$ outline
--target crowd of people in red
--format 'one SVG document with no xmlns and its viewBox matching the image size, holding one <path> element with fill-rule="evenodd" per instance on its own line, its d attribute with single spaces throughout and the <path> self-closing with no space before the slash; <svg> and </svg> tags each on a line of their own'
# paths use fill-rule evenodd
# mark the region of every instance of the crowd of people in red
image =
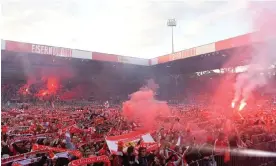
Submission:
<svg viewBox="0 0 276 166">
<path fill-rule="evenodd" d="M 153 148 L 140 137 L 137 141 L 122 140 L 118 140 L 117 145 L 117 151 L 111 151 L 106 140 L 107 137 L 126 135 L 142 129 L 140 120 L 130 122 L 121 114 L 120 107 L 116 105 L 112 105 L 108 108 L 102 104 L 94 104 L 78 108 L 59 106 L 53 108 L 29 105 L 28 109 L 20 109 L 16 108 L 2 109 L 1 125 L 2 129 L 1 136 L 2 140 L 1 145 L 1 157 L 2 165 L 53 165 L 57 166 L 70 165 L 106 165 L 123 166 L 138 165 L 144 166 L 169 165 L 175 166 L 182 165 L 236 165 L 259 165 L 266 162 L 275 161 L 275 155 L 263 157 L 247 155 L 246 149 L 256 149 L 265 151 L 276 152 L 276 113 L 275 108 L 270 105 L 268 109 L 263 110 L 255 108 L 249 108 L 241 113 L 242 117 L 234 112 L 231 116 L 224 114 L 220 114 L 212 112 L 210 107 L 202 107 L 174 105 L 170 105 L 172 116 L 166 117 L 159 117 L 155 120 L 159 127 L 154 130 L 148 131 L 154 140 L 155 144 Z"/>
<path fill-rule="evenodd" d="M 145 118 L 129 119 L 122 113 L 122 102 L 127 100 L 128 95 L 132 93 L 143 85 L 148 71 L 138 74 L 142 77 L 134 77 L 140 70 L 133 67 L 126 70 L 126 66 L 119 66 L 107 64 L 103 66 L 82 62 L 79 66 L 93 67 L 90 71 L 95 71 L 97 76 L 91 80 L 84 80 L 89 86 L 82 85 L 76 88 L 82 80 L 78 77 L 67 79 L 57 77 L 59 82 L 58 86 L 50 84 L 51 79 L 42 79 L 41 74 L 38 80 L 28 84 L 28 80 L 16 82 L 8 72 L 4 81 L 1 86 L 2 103 L 1 108 L 1 165 L 16 166 L 24 165 L 39 166 L 89 165 L 136 166 L 155 166 L 159 165 L 174 166 L 219 166 L 223 165 L 236 166 L 259 166 L 263 164 L 271 165 L 275 164 L 276 142 L 276 119 L 275 93 L 262 97 L 266 101 L 258 100 L 253 100 L 240 112 L 230 107 L 233 96 L 232 88 L 226 87 L 218 87 L 219 82 L 226 81 L 225 85 L 233 83 L 234 77 L 230 79 L 220 76 L 204 76 L 191 78 L 187 76 L 172 77 L 171 75 L 162 76 L 155 78 L 161 88 L 155 92 L 159 99 L 168 101 L 170 116 L 158 116 L 153 120 L 151 128 L 144 126 L 143 122 L 150 113 L 143 110 Z M 75 94 L 70 97 L 76 100 L 62 100 L 62 94 L 73 91 L 82 93 Z M 51 87 L 58 87 L 55 92 L 44 96 L 40 94 L 41 90 L 51 90 Z M 220 94 L 209 97 L 219 88 L 223 89 Z M 86 73 L 88 79 L 92 73 Z M 17 102 L 24 103 L 18 107 Z M 97 72 L 99 66 L 102 73 Z M 81 69 L 79 76 L 84 73 Z M 147 109 L 147 105 L 140 108 Z"/>
</svg>

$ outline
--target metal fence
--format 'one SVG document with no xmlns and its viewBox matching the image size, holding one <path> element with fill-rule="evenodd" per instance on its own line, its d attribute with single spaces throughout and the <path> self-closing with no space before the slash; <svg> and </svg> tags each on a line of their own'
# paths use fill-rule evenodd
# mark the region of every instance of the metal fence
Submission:
<svg viewBox="0 0 276 166">
<path fill-rule="evenodd" d="M 230 161 L 226 162 L 224 162 L 224 158 L 220 156 L 214 156 L 215 161 L 217 166 L 276 166 L 276 157 L 266 156 L 261 156 L 257 153 L 254 153 L 249 155 L 244 154 L 242 155 L 237 155 L 231 154 L 230 157 Z M 276 141 L 269 141 L 271 142 L 266 142 L 257 144 L 253 146 L 253 149 L 256 150 L 264 151 L 269 152 L 275 152 L 276 154 Z M 200 159 L 188 165 L 191 166 L 214 166 L 206 164 L 206 160 Z"/>
</svg>

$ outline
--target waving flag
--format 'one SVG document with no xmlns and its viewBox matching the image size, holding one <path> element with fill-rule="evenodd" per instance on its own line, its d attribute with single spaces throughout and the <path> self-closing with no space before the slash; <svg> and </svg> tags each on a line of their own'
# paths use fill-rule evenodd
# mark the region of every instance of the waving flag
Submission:
<svg viewBox="0 0 276 166">
<path fill-rule="evenodd" d="M 152 137 L 148 131 L 134 131 L 127 134 L 120 135 L 116 136 L 110 136 L 106 137 L 106 142 L 110 151 L 113 153 L 119 152 L 118 151 L 118 145 L 123 147 L 124 152 L 129 146 L 134 146 L 134 148 L 141 139 L 142 139 L 145 144 L 154 144 L 155 142 Z"/>
</svg>

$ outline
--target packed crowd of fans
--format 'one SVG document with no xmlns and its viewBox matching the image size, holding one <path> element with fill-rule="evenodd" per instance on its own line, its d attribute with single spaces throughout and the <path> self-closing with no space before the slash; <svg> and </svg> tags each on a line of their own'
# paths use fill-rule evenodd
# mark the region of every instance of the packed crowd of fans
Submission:
<svg viewBox="0 0 276 166">
<path fill-rule="evenodd" d="M 9 108 L 2 110 L 2 131 L 1 135 L 2 139 L 1 145 L 2 149 L 1 154 L 2 164 L 11 165 L 66 165 L 70 162 L 85 158 L 89 159 L 93 158 L 97 161 L 89 165 L 101 165 L 106 162 L 97 159 L 96 156 L 107 156 L 112 165 L 144 165 L 183 165 L 187 164 L 192 165 L 211 165 L 217 163 L 217 165 L 259 165 L 263 163 L 275 162 L 275 155 L 271 157 L 263 157 L 247 155 L 245 149 L 256 149 L 266 151 L 276 151 L 276 113 L 274 105 L 267 106 L 265 110 L 256 108 L 258 107 L 245 109 L 240 115 L 235 113 L 227 114 L 223 113 L 233 111 L 229 108 L 224 110 L 226 112 L 212 111 L 213 107 L 175 104 L 171 105 L 172 116 L 168 117 L 160 117 L 156 119 L 159 125 L 155 130 L 149 132 L 158 146 L 151 148 L 140 138 L 139 143 L 126 145 L 126 142 L 118 142 L 118 150 L 115 152 L 109 150 L 105 138 L 109 136 L 115 136 L 124 135 L 141 129 L 139 121 L 131 122 L 124 118 L 121 113 L 120 105 L 112 105 L 108 107 L 104 104 L 90 104 L 79 107 L 67 107 L 63 105 L 57 105 L 53 108 L 29 105 L 28 109 Z M 47 153 L 42 150 L 48 150 Z M 19 155 L 24 153 L 23 157 Z"/>
<path fill-rule="evenodd" d="M 4 58 L 6 64 L 1 86 L 1 150 L 1 159 L 2 165 L 10 165 L 14 166 L 25 165 L 50 166 L 77 165 L 150 166 L 164 165 L 171 166 L 219 166 L 223 165 L 246 166 L 275 165 L 276 141 L 276 93 L 265 93 L 265 88 L 254 92 L 255 100 L 252 99 L 242 111 L 230 107 L 234 95 L 232 90 L 225 87 L 218 87 L 217 85 L 231 84 L 236 77 L 208 76 L 195 77 L 168 75 L 155 78 L 160 88 L 156 92 L 156 97 L 167 102 L 170 109 L 170 116 L 157 116 L 154 121 L 154 128 L 146 130 L 142 119 L 129 120 L 122 113 L 122 102 L 128 100 L 128 95 L 139 89 L 144 83 L 145 78 L 151 78 L 144 73 L 151 73 L 147 70 L 140 70 L 140 68 L 123 65 L 100 64 L 99 62 L 74 62 L 74 60 L 66 61 L 47 57 L 34 59 L 38 56 L 30 57 L 29 61 L 35 68 L 27 72 L 39 71 L 36 65 L 43 66 L 47 63 L 69 70 L 73 68 L 80 71 L 74 71 L 74 77 L 67 76 L 71 74 L 60 71 L 66 79 L 60 77 L 59 88 L 53 94 L 41 95 L 39 90 L 47 88 L 49 79 L 44 80 L 41 75 L 53 75 L 47 70 L 41 69 L 37 80 L 28 85 L 28 81 L 15 81 L 10 71 L 19 65 L 11 65 L 20 62 L 23 72 L 22 57 L 11 55 Z M 152 139 L 150 143 L 144 136 L 149 134 Z M 90 71 L 95 73 L 83 73 L 81 71 Z M 88 83 L 79 86 L 80 81 Z M 114 146 L 110 140 L 117 141 Z M 216 89 L 223 94 L 216 93 Z M 69 96 L 69 100 L 63 96 Z M 115 151 L 112 146 L 116 147 Z M 18 62 L 14 62 L 17 58 Z"/>
</svg>

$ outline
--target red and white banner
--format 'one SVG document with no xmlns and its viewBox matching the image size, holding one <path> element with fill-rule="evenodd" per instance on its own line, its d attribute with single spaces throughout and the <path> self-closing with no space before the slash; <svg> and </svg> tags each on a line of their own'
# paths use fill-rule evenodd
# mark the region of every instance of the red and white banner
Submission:
<svg viewBox="0 0 276 166">
<path fill-rule="evenodd" d="M 129 146 L 134 146 L 134 148 L 141 139 L 145 144 L 151 143 L 155 143 L 154 139 L 152 137 L 148 131 L 134 131 L 127 134 L 116 136 L 109 136 L 105 138 L 109 149 L 112 153 L 116 153 L 118 150 L 118 144 L 122 144 L 119 146 L 123 146 L 123 150 L 125 151 Z"/>
</svg>

